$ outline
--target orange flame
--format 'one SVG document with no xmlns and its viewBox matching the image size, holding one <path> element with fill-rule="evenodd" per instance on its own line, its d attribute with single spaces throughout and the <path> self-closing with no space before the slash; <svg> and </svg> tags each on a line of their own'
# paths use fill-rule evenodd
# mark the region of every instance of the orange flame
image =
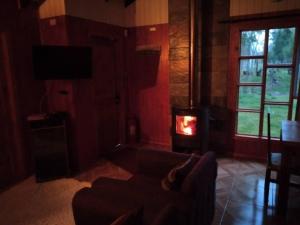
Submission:
<svg viewBox="0 0 300 225">
<path fill-rule="evenodd" d="M 195 135 L 196 133 L 196 126 L 197 118 L 193 116 L 176 116 L 176 132 L 177 134 L 188 135 Z"/>
</svg>

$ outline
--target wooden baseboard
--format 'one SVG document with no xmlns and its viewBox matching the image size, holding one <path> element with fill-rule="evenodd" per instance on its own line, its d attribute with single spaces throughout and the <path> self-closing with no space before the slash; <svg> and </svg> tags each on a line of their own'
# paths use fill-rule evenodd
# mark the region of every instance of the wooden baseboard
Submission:
<svg viewBox="0 0 300 225">
<path fill-rule="evenodd" d="M 233 158 L 238 159 L 246 160 L 257 161 L 262 162 L 266 162 L 266 158 L 262 157 L 259 157 L 251 155 L 237 153 L 233 153 Z"/>
</svg>

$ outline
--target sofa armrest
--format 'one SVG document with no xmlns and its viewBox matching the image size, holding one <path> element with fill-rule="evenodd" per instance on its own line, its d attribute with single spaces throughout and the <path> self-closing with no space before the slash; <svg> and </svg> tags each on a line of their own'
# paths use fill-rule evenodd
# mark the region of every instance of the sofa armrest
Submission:
<svg viewBox="0 0 300 225">
<path fill-rule="evenodd" d="M 108 181 L 102 188 L 100 187 L 84 188 L 78 191 L 74 196 L 72 202 L 73 215 L 76 225 L 98 225 L 100 224 L 105 225 L 109 225 L 116 219 L 130 210 L 142 206 L 140 203 L 135 200 L 131 200 L 129 197 L 125 202 L 126 197 L 126 193 L 124 194 L 125 198 L 120 199 L 119 196 L 121 195 L 115 195 L 116 192 L 122 190 L 119 186 L 114 185 L 118 183 L 113 183 L 109 184 Z M 126 184 L 126 182 L 123 183 Z"/>
<path fill-rule="evenodd" d="M 113 207 L 106 207 L 106 205 L 102 203 L 102 196 L 98 196 L 93 189 L 89 188 L 83 188 L 76 193 L 72 201 L 73 215 L 76 225 L 90 225 L 105 224 L 109 224 L 115 220 L 118 216 L 122 214 L 116 214 Z"/>
<path fill-rule="evenodd" d="M 190 196 L 195 200 L 193 206 L 193 216 L 192 216 L 194 224 L 211 224 L 214 216 L 215 208 L 216 183 L 217 169 L 217 165 L 216 156 L 214 152 L 206 152 L 201 158 L 198 162 L 193 169 L 185 179 L 181 187 L 181 192 L 185 194 L 185 196 Z"/>
<path fill-rule="evenodd" d="M 161 151 L 148 149 L 146 150 L 141 150 L 137 151 L 137 155 L 138 173 L 141 174 L 152 177 L 161 178 L 162 178 L 167 175 L 169 171 L 179 163 L 183 162 L 188 159 L 191 155 L 180 153 L 171 152 L 165 151 Z"/>
</svg>

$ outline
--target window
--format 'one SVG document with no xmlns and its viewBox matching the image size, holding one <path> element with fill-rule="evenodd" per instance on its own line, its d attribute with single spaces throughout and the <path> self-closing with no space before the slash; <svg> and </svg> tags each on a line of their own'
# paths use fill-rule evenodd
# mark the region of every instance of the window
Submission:
<svg viewBox="0 0 300 225">
<path fill-rule="evenodd" d="M 267 136 L 267 113 L 271 114 L 272 137 L 279 137 L 280 133 L 281 121 L 287 119 L 294 119 L 296 113 L 297 98 L 299 90 L 299 73 L 300 69 L 297 62 L 296 52 L 297 28 L 292 26 L 290 27 L 277 27 L 268 29 L 248 30 L 241 30 L 239 35 L 240 43 L 238 62 L 239 66 L 236 87 L 237 96 L 236 103 L 236 134 L 240 135 L 263 136 Z"/>
</svg>

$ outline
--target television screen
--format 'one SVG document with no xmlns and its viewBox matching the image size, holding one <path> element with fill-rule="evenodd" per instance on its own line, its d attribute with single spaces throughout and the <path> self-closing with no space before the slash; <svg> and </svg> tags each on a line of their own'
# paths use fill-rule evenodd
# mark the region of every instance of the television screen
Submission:
<svg viewBox="0 0 300 225">
<path fill-rule="evenodd" d="M 86 79 L 91 78 L 92 74 L 92 47 L 64 46 L 59 46 L 41 45 L 39 46 L 33 46 L 32 56 L 33 58 L 33 66 L 34 78 L 38 80 L 45 80 L 68 79 Z"/>
</svg>

